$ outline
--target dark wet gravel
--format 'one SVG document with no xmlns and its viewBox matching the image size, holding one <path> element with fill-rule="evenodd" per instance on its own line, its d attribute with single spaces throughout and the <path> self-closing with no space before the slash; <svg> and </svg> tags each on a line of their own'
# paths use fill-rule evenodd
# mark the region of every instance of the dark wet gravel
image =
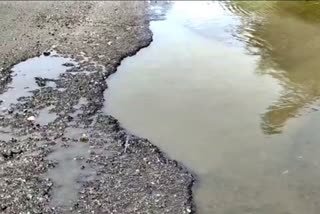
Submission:
<svg viewBox="0 0 320 214">
<path fill-rule="evenodd" d="M 167 158 L 161 151 L 147 140 L 131 135 L 121 127 L 116 119 L 110 116 L 104 115 L 100 111 L 104 102 L 103 92 L 107 89 L 106 78 L 114 72 L 123 58 L 134 53 L 151 42 L 151 34 L 148 28 L 148 21 L 144 12 L 145 3 L 97 2 L 99 3 L 81 3 L 81 9 L 78 15 L 64 13 L 54 16 L 38 15 L 36 21 L 40 29 L 48 29 L 59 42 L 55 49 L 66 57 L 73 57 L 80 64 L 67 63 L 63 65 L 69 70 L 56 79 L 48 79 L 44 76 L 35 78 L 38 88 L 32 92 L 30 96 L 20 98 L 18 103 L 7 109 L 0 109 L 0 132 L 5 133 L 0 141 L 0 213 L 128 213 L 192 213 L 194 209 L 192 195 L 193 176 L 181 164 Z M 91 176 L 80 176 L 74 182 L 80 186 L 73 201 L 62 206 L 53 203 L 54 191 L 58 191 L 58 187 L 49 176 L 51 171 L 59 166 L 59 161 L 48 159 L 48 155 L 68 148 L 72 144 L 87 144 L 89 156 L 74 159 L 80 163 L 80 171 L 90 172 Z M 57 114 L 57 119 L 42 126 L 37 119 L 40 111 L 50 107 L 50 112 Z M 10 77 L 10 67 L 7 63 L 2 65 L 0 85 L 3 90 L 14 77 Z M 38 51 L 32 51 L 26 55 L 17 50 L 9 60 L 12 64 L 17 63 L 27 56 L 33 56 Z M 51 58 L 51 53 L 39 35 L 37 50 Z M 50 31 L 55 25 L 63 25 L 65 30 Z M 0 60 L 8 59 L 7 53 L 1 53 Z M 72 30 L 78 33 L 71 36 L 70 26 L 78 26 Z M 103 17 L 104 12 L 113 10 L 107 16 L 108 20 Z M 7 3 L 8 8 L 13 7 L 11 3 Z M 81 99 L 87 101 L 79 105 Z M 101 24 L 92 26 L 92 22 Z M 6 46 L 15 46 L 9 42 Z"/>
</svg>

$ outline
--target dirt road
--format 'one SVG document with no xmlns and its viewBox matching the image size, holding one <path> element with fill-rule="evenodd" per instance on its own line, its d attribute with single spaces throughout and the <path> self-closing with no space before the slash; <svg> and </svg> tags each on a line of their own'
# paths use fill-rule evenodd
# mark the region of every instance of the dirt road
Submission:
<svg viewBox="0 0 320 214">
<path fill-rule="evenodd" d="M 0 213 L 156 213 L 192 213 L 194 210 L 191 190 L 194 178 L 183 166 L 167 157 L 147 140 L 131 135 L 119 125 L 116 119 L 100 112 L 104 101 L 103 92 L 107 89 L 106 78 L 114 72 L 123 58 L 136 53 L 140 48 L 148 46 L 152 39 L 152 34 L 148 27 L 149 23 L 147 3 L 142 1 L 108 2 L 42 2 L 0 2 L 0 76 L 1 101 L 0 124 Z M 48 78 L 46 71 L 33 79 L 37 87 L 30 91 L 28 96 L 19 97 L 19 101 L 6 106 L 3 96 L 11 92 L 22 72 L 14 65 L 33 57 L 37 57 L 24 63 L 32 63 L 31 70 L 40 68 L 36 63 L 42 60 L 49 63 L 53 60 L 68 61 L 63 64 L 65 71 L 56 78 Z M 25 94 L 18 90 L 14 95 Z M 31 90 L 29 86 L 20 90 Z"/>
</svg>

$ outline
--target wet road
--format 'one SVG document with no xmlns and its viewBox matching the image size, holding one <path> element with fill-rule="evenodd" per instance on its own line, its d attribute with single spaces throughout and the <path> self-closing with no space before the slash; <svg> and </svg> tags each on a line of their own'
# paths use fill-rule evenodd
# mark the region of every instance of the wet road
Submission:
<svg viewBox="0 0 320 214">
<path fill-rule="evenodd" d="M 8 214 L 15 213 L 139 213 L 193 213 L 193 200 L 191 190 L 194 179 L 192 174 L 182 165 L 170 159 L 149 141 L 130 134 L 120 126 L 117 120 L 101 111 L 105 99 L 104 92 L 107 88 L 106 79 L 115 72 L 122 59 L 149 45 L 152 37 L 149 27 L 148 2 L 138 1 L 99 1 L 93 2 L 45 1 L 33 2 L 1 1 L 0 6 L 0 88 L 0 213 Z"/>
<path fill-rule="evenodd" d="M 316 9 L 320 7 L 319 2 L 260 2 L 233 1 L 229 2 L 162 2 L 154 4 L 153 10 L 160 15 L 163 11 L 168 10 L 163 21 L 155 21 L 150 24 L 155 38 L 150 47 L 142 50 L 135 56 L 124 60 L 116 73 L 108 80 L 109 88 L 105 93 L 107 99 L 105 111 L 116 117 L 125 128 L 137 135 L 148 138 L 172 157 L 182 162 L 199 176 L 198 186 L 194 189 L 198 213 L 237 214 L 260 213 L 317 214 L 320 208 L 318 199 L 320 195 L 319 150 L 319 98 L 320 91 L 319 58 L 319 15 Z"/>
</svg>

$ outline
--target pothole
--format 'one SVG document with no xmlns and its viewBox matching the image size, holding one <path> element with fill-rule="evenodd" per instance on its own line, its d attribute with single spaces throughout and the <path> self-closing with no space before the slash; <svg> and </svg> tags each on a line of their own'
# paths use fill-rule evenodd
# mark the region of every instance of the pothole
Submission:
<svg viewBox="0 0 320 214">
<path fill-rule="evenodd" d="M 77 199 L 79 190 L 81 187 L 80 181 L 86 177 L 94 175 L 94 172 L 86 165 L 85 161 L 89 156 L 89 144 L 80 142 L 77 142 L 62 146 L 59 143 L 55 150 L 55 151 L 49 155 L 47 159 L 56 162 L 57 166 L 50 170 L 49 169 L 48 175 L 50 179 L 54 182 L 55 186 L 52 197 L 51 205 L 55 207 L 70 207 Z"/>
<path fill-rule="evenodd" d="M 59 75 L 65 72 L 71 68 L 66 65 L 78 65 L 73 59 L 62 56 L 53 51 L 48 57 L 48 54 L 44 54 L 38 57 L 32 58 L 29 59 L 16 65 L 12 69 L 13 73 L 11 74 L 12 80 L 7 86 L 3 94 L 0 95 L 1 104 L 0 105 L 3 109 L 9 108 L 13 104 L 19 103 L 19 98 L 26 97 L 30 96 L 32 91 L 36 90 L 40 87 L 49 86 L 51 87 L 55 85 L 53 80 L 59 77 Z"/>
</svg>

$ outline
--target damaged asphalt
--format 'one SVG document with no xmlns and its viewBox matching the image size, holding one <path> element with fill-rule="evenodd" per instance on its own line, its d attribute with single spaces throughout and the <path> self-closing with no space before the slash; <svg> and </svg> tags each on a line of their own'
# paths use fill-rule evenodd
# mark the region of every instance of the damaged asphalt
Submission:
<svg viewBox="0 0 320 214">
<path fill-rule="evenodd" d="M 149 28 L 148 3 L 140 1 L 107 2 L 0 2 L 0 24 L 2 41 L 0 45 L 0 94 L 8 93 L 14 80 L 13 71 L 14 65 L 33 57 L 60 57 L 73 60 L 62 65 L 67 69 L 56 78 L 47 78 L 45 74 L 34 78 L 36 88 L 8 107 L 0 106 L 0 213 L 141 213 L 193 213 L 195 209 L 192 196 L 194 177 L 186 168 L 176 161 L 170 159 L 148 140 L 134 136 L 121 127 L 116 119 L 101 112 L 104 101 L 103 93 L 107 88 L 106 80 L 116 69 L 123 58 L 133 55 L 140 49 L 149 45 L 152 40 L 152 34 Z M 50 116 L 50 120 L 42 118 Z"/>
</svg>

